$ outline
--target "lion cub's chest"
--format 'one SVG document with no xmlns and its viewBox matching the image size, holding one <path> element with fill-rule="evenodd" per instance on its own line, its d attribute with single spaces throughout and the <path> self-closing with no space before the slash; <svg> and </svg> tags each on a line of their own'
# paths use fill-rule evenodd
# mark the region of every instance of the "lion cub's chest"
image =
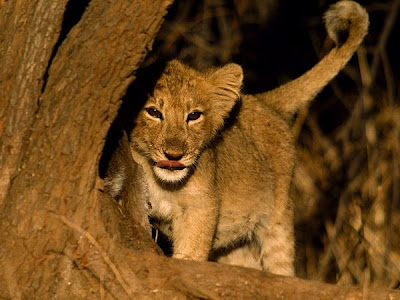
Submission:
<svg viewBox="0 0 400 300">
<path fill-rule="evenodd" d="M 192 199 L 196 199 L 198 203 L 204 201 L 204 198 L 207 193 L 204 190 L 201 185 L 195 184 L 198 182 L 189 180 L 186 185 L 180 188 L 172 189 L 167 189 L 160 185 L 152 179 L 147 182 L 148 194 L 148 199 L 151 208 L 149 213 L 151 217 L 166 221 L 171 221 L 178 214 L 182 213 L 187 208 L 196 204 Z"/>
<path fill-rule="evenodd" d="M 169 191 L 165 190 L 156 183 L 150 182 L 148 185 L 148 200 L 150 204 L 151 209 L 150 210 L 150 216 L 162 219 L 171 219 L 176 204 L 174 204 L 174 193 Z"/>
<path fill-rule="evenodd" d="M 168 189 L 163 187 L 156 182 L 152 179 L 147 182 L 148 194 L 148 201 L 150 204 L 151 209 L 150 209 L 149 213 L 151 217 L 155 218 L 169 222 L 178 214 L 178 215 L 189 205 L 187 202 L 187 196 L 192 194 L 193 191 L 197 191 L 198 194 L 198 189 L 192 183 L 184 187 L 175 189 Z"/>
</svg>

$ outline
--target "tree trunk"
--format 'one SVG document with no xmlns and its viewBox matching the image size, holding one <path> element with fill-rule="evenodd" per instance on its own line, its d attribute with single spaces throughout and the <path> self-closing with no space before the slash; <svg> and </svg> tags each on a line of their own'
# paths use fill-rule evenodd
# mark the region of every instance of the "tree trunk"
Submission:
<svg viewBox="0 0 400 300">
<path fill-rule="evenodd" d="M 105 281 L 110 276 L 123 281 L 101 246 L 107 244 L 107 250 L 118 249 L 115 244 L 116 237 L 107 233 L 100 212 L 110 206 L 102 205 L 102 183 L 98 177 L 98 163 L 108 129 L 116 114 L 125 91 L 134 78 L 134 73 L 146 54 L 161 24 L 169 1 L 90 1 L 81 18 L 56 49 L 67 8 L 67 1 L 37 1 L 9 1 L 0 3 L 1 27 L 1 154 L 0 200 L 1 208 L 1 241 L 0 258 L 3 266 L 0 280 L 4 297 L 57 296 L 90 296 L 96 280 Z M 96 289 L 95 294 L 111 292 L 117 297 L 122 285 L 104 284 L 104 289 Z M 84 253 L 80 256 L 77 251 L 81 247 L 96 248 L 93 258 Z M 81 270 L 76 260 L 90 260 L 100 261 Z M 126 291 L 131 290 L 127 284 L 122 284 Z"/>
<path fill-rule="evenodd" d="M 33 0 L 29 1 L 10 0 L 0 2 L 0 100 L 0 168 L 0 244 L 0 297 L 8 299 L 53 298 L 69 299 L 80 298 L 203 298 L 260 298 L 299 299 L 305 296 L 310 299 L 321 299 L 354 297 L 398 295 L 388 290 L 366 291 L 351 287 L 346 288 L 292 278 L 275 277 L 258 271 L 209 263 L 196 263 L 169 259 L 162 256 L 143 227 L 130 215 L 129 210 L 123 210 L 103 192 L 103 184 L 98 175 L 98 165 L 107 132 L 116 115 L 123 97 L 161 24 L 170 0 L 90 1 L 74 27 L 66 33 L 68 15 L 73 9 L 74 1 Z"/>
</svg>

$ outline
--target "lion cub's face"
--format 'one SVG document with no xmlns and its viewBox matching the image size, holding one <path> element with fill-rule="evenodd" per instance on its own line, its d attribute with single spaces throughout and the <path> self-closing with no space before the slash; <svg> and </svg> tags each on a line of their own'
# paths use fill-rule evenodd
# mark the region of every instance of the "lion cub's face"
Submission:
<svg viewBox="0 0 400 300">
<path fill-rule="evenodd" d="M 222 68 L 213 70 L 205 73 L 200 73 L 173 60 L 168 65 L 156 85 L 154 92 L 148 99 L 144 107 L 137 117 L 131 136 L 132 146 L 134 150 L 144 157 L 158 179 L 164 182 L 174 183 L 181 181 L 186 178 L 204 149 L 222 127 L 226 118 L 238 99 L 243 76 L 241 67 L 235 64 L 229 64 Z"/>
</svg>

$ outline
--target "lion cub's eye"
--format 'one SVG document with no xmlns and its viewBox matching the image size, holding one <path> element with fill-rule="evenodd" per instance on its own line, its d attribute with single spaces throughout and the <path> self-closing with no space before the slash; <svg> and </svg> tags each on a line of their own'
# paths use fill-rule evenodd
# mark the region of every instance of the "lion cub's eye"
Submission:
<svg viewBox="0 0 400 300">
<path fill-rule="evenodd" d="M 157 118 L 161 120 L 163 119 L 163 116 L 161 112 L 155 108 L 154 107 L 150 107 L 145 109 L 147 113 L 151 116 L 155 118 Z"/>
<path fill-rule="evenodd" d="M 192 121 L 199 119 L 202 114 L 203 113 L 198 111 L 194 111 L 192 112 L 189 114 L 188 114 L 187 118 L 187 122 Z"/>
</svg>

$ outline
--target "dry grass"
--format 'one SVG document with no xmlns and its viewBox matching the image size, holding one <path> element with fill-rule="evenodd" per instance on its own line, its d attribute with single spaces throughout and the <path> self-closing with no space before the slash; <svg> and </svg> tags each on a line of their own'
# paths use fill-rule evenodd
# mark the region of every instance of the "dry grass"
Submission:
<svg viewBox="0 0 400 300">
<path fill-rule="evenodd" d="M 380 34 L 375 37 L 376 44 L 359 50 L 356 61 L 347 68 L 348 77 L 357 89 L 342 90 L 339 84 L 333 84 L 334 93 L 331 97 L 336 101 L 347 104 L 348 114 L 343 123 L 328 135 L 322 132 L 319 111 L 311 111 L 306 118 L 299 114 L 299 118 L 308 132 L 299 135 L 302 146 L 298 147 L 300 165 L 295 178 L 296 191 L 294 192 L 299 209 L 298 219 L 299 235 L 303 235 L 299 250 L 302 259 L 298 267 L 302 275 L 311 278 L 348 284 L 353 283 L 368 286 L 381 285 L 394 288 L 399 287 L 400 279 L 400 158 L 399 135 L 400 125 L 399 90 L 395 83 L 397 74 L 393 72 L 387 49 L 387 43 L 396 21 L 400 1 L 392 1 L 380 7 L 385 13 Z M 334 114 L 335 110 L 329 109 L 330 113 Z M 309 237 L 304 236 L 311 232 Z"/>
<path fill-rule="evenodd" d="M 298 140 L 298 154 L 299 162 L 295 176 L 293 194 L 297 208 L 296 222 L 298 245 L 298 258 L 297 271 L 300 276 L 338 283 L 398 288 L 400 284 L 400 122 L 399 94 L 400 78 L 398 55 L 394 55 L 389 46 L 399 49 L 399 41 L 393 37 L 398 31 L 399 19 L 398 15 L 400 0 L 379 2 L 370 0 L 362 2 L 371 14 L 371 29 L 364 45 L 339 77 L 322 93 L 311 107 L 299 112 L 294 123 L 293 131 Z M 246 49 L 243 44 L 250 34 L 262 42 L 266 28 L 272 25 L 272 30 L 278 32 L 285 21 L 271 23 L 274 13 L 277 19 L 283 18 L 285 4 L 291 6 L 290 1 L 259 0 L 255 1 L 176 1 L 161 32 L 154 51 L 154 57 L 176 57 L 199 68 L 225 63 L 233 59 L 241 63 L 251 59 L 256 49 Z M 279 73 L 260 64 L 259 69 L 245 68 L 251 85 L 262 90 L 267 77 L 269 84 L 288 80 L 305 71 L 303 65 L 295 66 L 287 72 L 286 57 L 272 56 L 270 62 L 281 61 Z M 311 47 L 295 47 L 300 53 L 304 49 L 314 48 L 318 53 L 326 35 L 320 27 L 321 13 L 332 1 L 314 0 L 306 9 L 311 11 L 304 22 Z M 315 60 L 306 62 L 308 67 L 316 62 L 318 54 L 315 54 Z M 290 40 L 287 45 L 283 44 L 282 48 L 290 47 Z M 263 43 L 274 43 L 274 40 L 268 40 Z M 252 32 L 247 31 L 250 25 Z"/>
</svg>

